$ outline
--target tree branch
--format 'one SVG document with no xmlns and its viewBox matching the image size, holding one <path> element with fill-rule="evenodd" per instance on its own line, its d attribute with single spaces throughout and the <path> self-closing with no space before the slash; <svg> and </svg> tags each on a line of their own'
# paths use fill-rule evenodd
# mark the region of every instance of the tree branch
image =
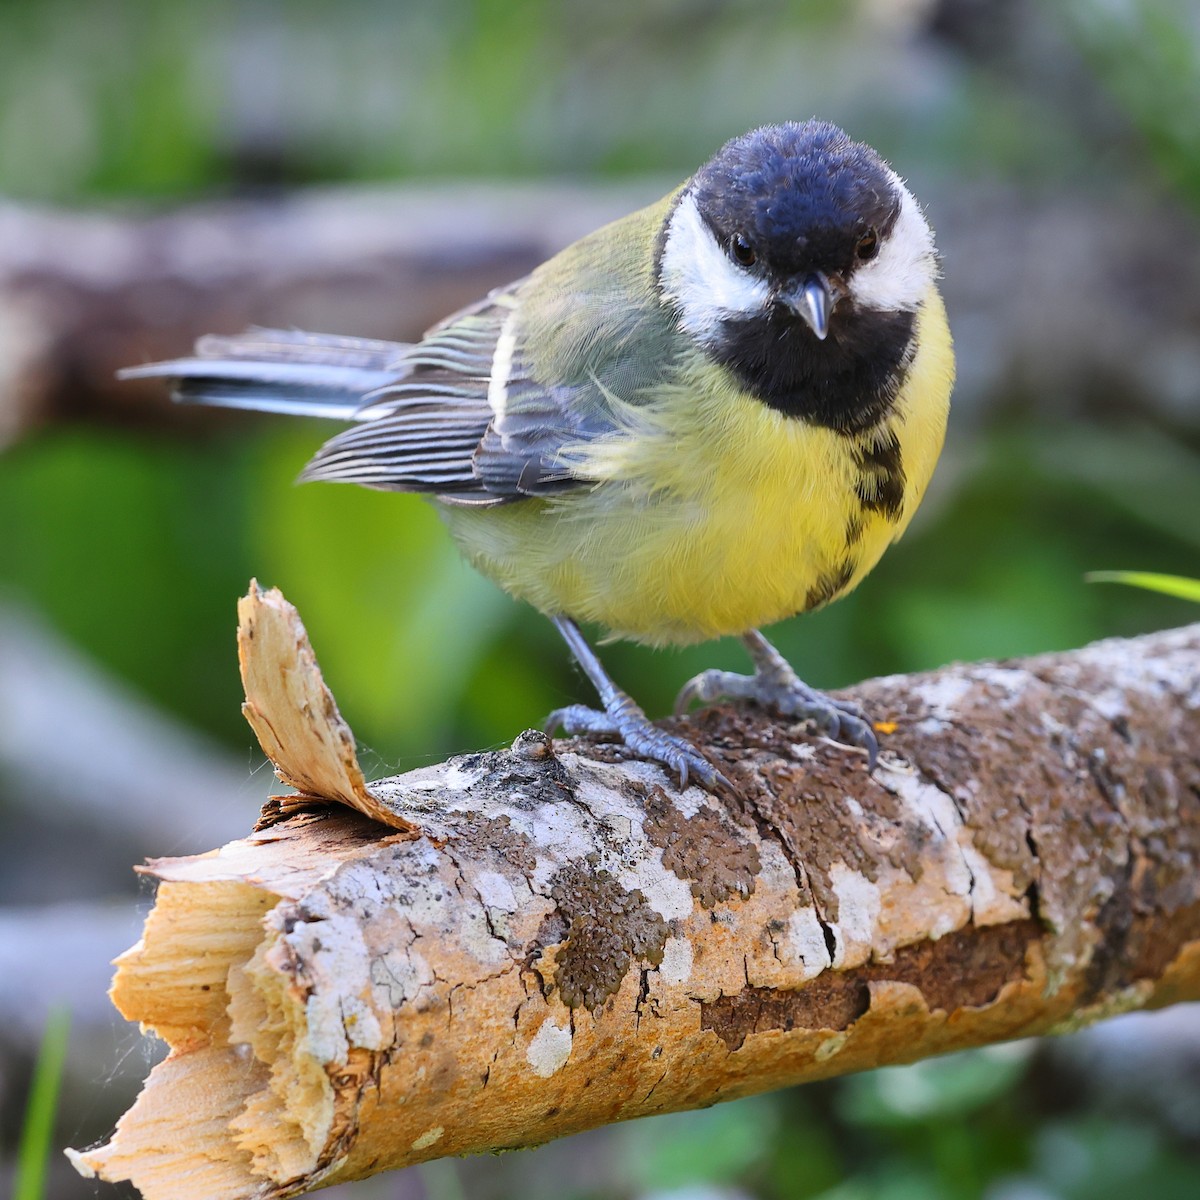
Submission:
<svg viewBox="0 0 1200 1200">
<path fill-rule="evenodd" d="M 263 198 L 190 205 L 158 214 L 58 211 L 0 203 L 0 447 L 41 423 L 72 418 L 189 423 L 218 421 L 212 411 L 172 409 L 158 383 L 116 384 L 114 371 L 130 364 L 186 353 L 200 334 L 266 324 L 403 340 L 414 338 L 444 314 L 521 275 L 582 234 L 663 194 L 675 180 L 644 180 L 625 185 L 495 184 L 309 190 Z M 961 420 L 968 410 L 1034 391 L 1041 413 L 1072 416 L 1121 392 L 1123 413 L 1136 401 L 1187 430 L 1197 423 L 1188 355 L 1200 309 L 1200 237 L 1194 219 L 1148 188 L 1126 187 L 1081 193 L 1020 190 L 993 180 L 978 185 L 933 174 L 920 185 L 949 265 L 944 288 L 961 354 L 956 403 Z M 1045 263 L 1068 258 L 1072 265 L 1072 304 L 1062 304 L 1059 283 Z M 1131 305 L 1129 263 L 1144 264 L 1146 279 Z"/>
<path fill-rule="evenodd" d="M 282 1196 L 443 1155 L 524 1146 L 615 1120 L 709 1104 L 761 1090 L 1009 1038 L 1073 1028 L 1108 1014 L 1200 996 L 1200 626 L 1040 658 L 873 681 L 853 691 L 880 721 L 886 753 L 872 776 L 860 756 L 743 708 L 713 708 L 682 724 L 737 786 L 736 796 L 678 793 L 656 768 L 601 745 L 522 735 L 509 751 L 479 753 L 366 786 L 353 758 L 352 740 L 320 678 L 297 615 L 278 594 L 253 591 L 242 604 L 241 647 L 248 713 L 272 746 L 279 775 L 320 792 L 274 800 L 255 833 L 208 856 L 155 860 L 145 870 L 161 882 L 142 940 L 119 959 L 113 1001 L 172 1045 L 108 1145 L 71 1157 L 83 1173 L 133 1181 L 147 1199 Z"/>
</svg>

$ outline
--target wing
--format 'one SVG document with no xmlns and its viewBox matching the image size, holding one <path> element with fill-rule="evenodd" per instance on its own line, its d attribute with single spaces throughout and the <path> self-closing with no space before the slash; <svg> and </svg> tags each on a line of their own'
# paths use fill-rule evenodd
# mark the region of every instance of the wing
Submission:
<svg viewBox="0 0 1200 1200">
<path fill-rule="evenodd" d="M 430 492 L 449 503 L 488 505 L 551 494 L 591 483 L 569 450 L 617 429 L 617 406 L 642 403 L 669 367 L 680 335 L 658 299 L 653 280 L 654 246 L 667 200 L 589 235 L 523 279 L 437 325 L 395 363 L 397 378 L 375 391 L 355 413 L 356 425 L 328 441 L 307 466 L 302 478 L 353 482 L 379 489 Z"/>
<path fill-rule="evenodd" d="M 433 330 L 402 354 L 389 381 L 371 392 L 355 409 L 353 426 L 326 442 L 304 469 L 300 479 L 349 482 L 384 490 L 431 492 L 450 499 L 485 500 L 471 461 L 494 415 L 488 403 L 489 381 L 501 329 L 513 306 L 512 289 L 505 289 Z"/>
<path fill-rule="evenodd" d="M 585 464 L 588 443 L 624 427 L 617 410 L 646 403 L 687 346 L 659 297 L 653 275 L 657 241 L 675 194 L 582 239 L 522 279 L 442 321 L 415 345 L 270 329 L 251 329 L 237 336 L 201 338 L 192 357 L 131 368 L 120 373 L 123 378 L 172 378 L 177 401 L 353 421 L 353 426 L 326 443 L 308 465 L 301 478 L 355 482 L 373 488 L 431 493 L 448 503 L 493 505 L 591 484 Z"/>
</svg>

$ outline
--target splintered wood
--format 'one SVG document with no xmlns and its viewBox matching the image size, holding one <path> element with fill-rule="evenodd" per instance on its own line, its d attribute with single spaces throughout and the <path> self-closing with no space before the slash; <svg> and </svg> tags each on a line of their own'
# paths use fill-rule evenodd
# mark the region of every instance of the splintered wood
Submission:
<svg viewBox="0 0 1200 1200">
<path fill-rule="evenodd" d="M 167 1040 L 171 1049 L 105 1147 L 69 1154 L 83 1174 L 133 1182 L 149 1200 L 281 1197 L 430 1158 L 529 1145 L 606 1122 L 703 1105 L 797 1082 L 1079 1024 L 1127 1009 L 1200 996 L 1200 626 L 1021 663 L 989 664 L 864 684 L 854 696 L 895 727 L 871 776 L 859 756 L 740 708 L 711 709 L 682 725 L 737 786 L 736 797 L 677 790 L 657 769 L 609 748 L 523 734 L 509 751 L 475 754 L 368 786 L 295 612 L 279 594 L 254 588 L 239 608 L 246 713 L 280 776 L 304 793 L 275 804 L 260 830 L 209 855 L 151 862 L 160 890 L 140 943 L 120 958 L 112 996 L 121 1013 Z"/>
<path fill-rule="evenodd" d="M 382 822 L 408 831 L 414 828 L 404 818 L 382 806 L 367 786 L 357 758 L 354 738 L 325 683 L 297 611 L 274 589 L 264 595 L 254 580 L 249 594 L 239 601 L 238 652 L 240 670 L 246 698 L 241 709 L 281 781 L 297 790 L 298 796 L 279 799 L 299 805 L 310 799 L 339 802 Z"/>
</svg>

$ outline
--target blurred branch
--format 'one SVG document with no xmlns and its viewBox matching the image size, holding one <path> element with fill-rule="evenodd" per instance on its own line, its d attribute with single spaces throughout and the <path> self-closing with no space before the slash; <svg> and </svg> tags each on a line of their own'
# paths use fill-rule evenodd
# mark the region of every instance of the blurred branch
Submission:
<svg viewBox="0 0 1200 1200">
<path fill-rule="evenodd" d="M 111 961 L 137 930 L 138 912 L 130 902 L 108 902 L 64 903 L 39 907 L 0 907 L 0 1047 L 27 1054 L 35 1046 L 47 1019 L 57 1004 L 70 1003 L 75 1028 L 87 1037 L 112 1025 L 112 1013 L 105 1002 L 105 984 Z M 92 1059 L 87 1064 L 90 1069 L 107 1073 L 113 1066 Z M 111 1051 L 111 1038 L 104 1047 Z"/>
<path fill-rule="evenodd" d="M 480 753 L 367 786 L 295 612 L 278 594 L 253 592 L 243 603 L 240 649 L 253 725 L 268 732 L 280 776 L 314 790 L 272 802 L 255 834 L 206 856 L 156 860 L 147 869 L 161 884 L 141 941 L 120 958 L 112 995 L 122 1013 L 151 1027 L 173 1047 L 107 1146 L 71 1156 L 82 1172 L 133 1181 L 147 1198 L 281 1196 L 435 1157 L 528 1145 L 601 1124 L 1004 1039 L 1069 1029 L 1120 1011 L 1200 998 L 1200 626 L 1018 662 L 963 667 L 866 683 L 853 692 L 885 726 L 886 756 L 872 776 L 860 756 L 747 710 L 717 707 L 680 724 L 735 783 L 736 795 L 678 794 L 659 771 L 610 747 L 523 734 L 511 751 Z"/>
<path fill-rule="evenodd" d="M 653 197 L 653 193 L 548 186 L 496 188 L 313 191 L 250 201 L 204 204 L 155 215 L 66 212 L 0 205 L 0 447 L 37 423 L 83 417 L 116 420 L 188 420 L 171 409 L 161 387 L 118 386 L 113 376 L 117 367 L 183 352 L 204 331 L 235 331 L 251 324 L 307 327 L 397 339 L 412 338 L 447 312 L 520 275 L 585 231 Z"/>
<path fill-rule="evenodd" d="M 205 412 L 171 412 L 160 386 L 116 385 L 112 374 L 119 366 L 180 354 L 201 334 L 266 323 L 404 340 L 413 338 L 437 318 L 531 268 L 576 237 L 660 194 L 668 184 L 648 181 L 625 187 L 576 187 L 554 184 L 426 187 L 303 192 L 248 201 L 202 204 L 152 216 L 52 211 L 7 205 L 0 212 L 0 446 L 41 423 L 70 419 L 209 421 L 224 419 Z M 1072 412 L 1082 405 L 1130 404 L 1132 398 L 1183 423 L 1196 424 L 1195 379 L 1200 373 L 1200 233 L 1194 220 L 1148 191 L 1022 193 L 1007 185 L 919 181 L 945 255 L 947 299 L 961 354 L 960 409 L 980 408 L 1016 394 L 1034 397 L 1040 412 Z"/>
<path fill-rule="evenodd" d="M 170 718 L 78 652 L 31 613 L 0 603 L 0 768 L 10 785 L 4 795 L 26 823 L 41 819 L 73 824 L 74 844 L 63 846 L 61 831 L 55 835 L 58 866 L 79 878 L 90 866 L 101 871 L 112 859 L 96 854 L 96 837 L 121 843 L 127 856 L 170 845 L 181 851 L 197 850 L 235 835 L 270 784 L 252 780 L 250 769 L 198 734 Z"/>
</svg>

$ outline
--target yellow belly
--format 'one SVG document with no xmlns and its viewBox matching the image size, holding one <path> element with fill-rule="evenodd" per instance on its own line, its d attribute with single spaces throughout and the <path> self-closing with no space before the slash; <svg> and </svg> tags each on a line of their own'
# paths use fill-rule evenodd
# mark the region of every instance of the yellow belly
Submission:
<svg viewBox="0 0 1200 1200">
<path fill-rule="evenodd" d="M 855 491 L 861 474 L 846 436 L 781 415 L 727 385 L 713 389 L 709 372 L 697 379 L 681 378 L 675 390 L 652 407 L 620 406 L 624 429 L 575 453 L 596 485 L 557 497 L 490 509 L 445 508 L 451 531 L 469 561 L 507 590 L 541 610 L 599 624 L 616 636 L 656 644 L 696 642 L 772 623 L 851 591 L 907 525 L 925 490 L 942 444 L 954 367 L 950 339 L 940 298 L 933 290 L 918 318 L 918 353 L 889 422 L 900 443 L 906 483 L 902 510 L 895 519 L 864 511 Z"/>
</svg>

